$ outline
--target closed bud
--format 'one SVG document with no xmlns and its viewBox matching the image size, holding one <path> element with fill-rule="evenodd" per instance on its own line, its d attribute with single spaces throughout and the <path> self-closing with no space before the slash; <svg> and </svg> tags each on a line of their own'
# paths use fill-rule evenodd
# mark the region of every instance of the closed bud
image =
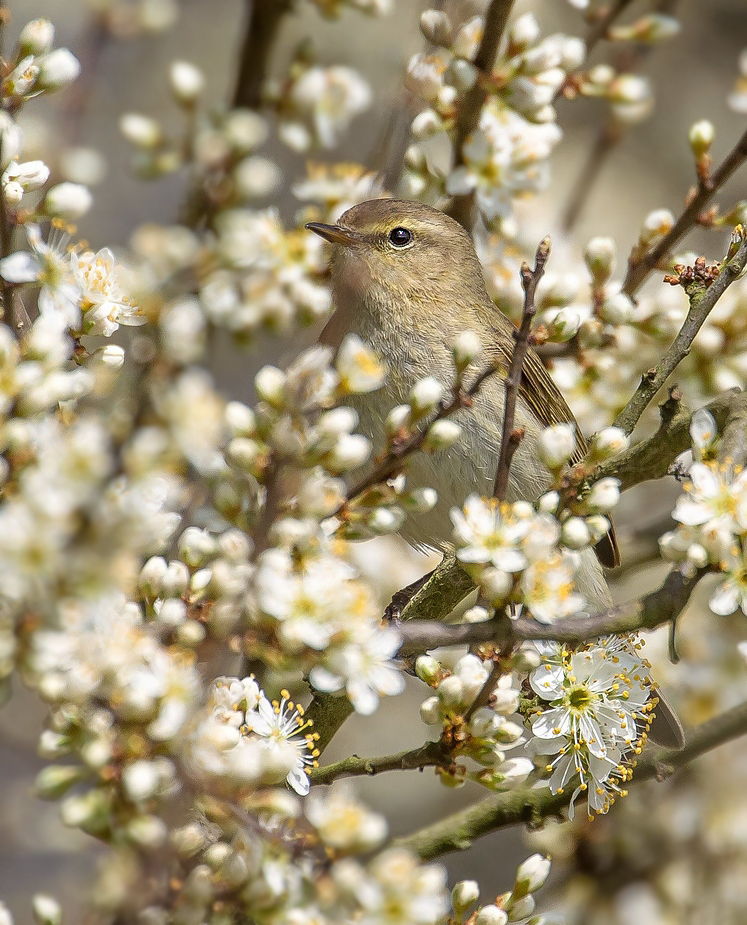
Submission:
<svg viewBox="0 0 747 925">
<path fill-rule="evenodd" d="M 255 376 L 255 388 L 259 398 L 266 402 L 272 407 L 277 409 L 282 407 L 285 399 L 285 392 L 286 376 L 281 370 L 273 366 L 268 365 L 261 368 Z"/>
<path fill-rule="evenodd" d="M 39 67 L 39 74 L 37 82 L 38 87 L 53 92 L 66 86 L 74 81 L 79 76 L 81 67 L 77 58 L 67 48 L 59 48 L 36 59 L 36 63 Z"/>
<path fill-rule="evenodd" d="M 32 900 L 32 911 L 35 922 L 39 925 L 59 925 L 62 921 L 62 911 L 58 902 L 51 896 L 44 894 L 36 894 Z"/>
<path fill-rule="evenodd" d="M 153 148 L 159 145 L 163 138 L 160 126 L 154 119 L 137 113 L 124 113 L 119 120 L 119 130 L 126 140 L 137 147 L 145 149 Z"/>
<path fill-rule="evenodd" d="M 244 437 L 236 437 L 229 442 L 226 448 L 226 458 L 233 465 L 245 472 L 252 474 L 257 474 L 258 468 L 258 462 L 263 454 L 261 446 L 258 442 L 252 439 Z"/>
<path fill-rule="evenodd" d="M 647 215 L 641 228 L 639 237 L 639 241 L 642 246 L 647 247 L 670 231 L 674 224 L 675 219 L 671 211 L 666 209 L 659 209 L 653 211 Z"/>
<path fill-rule="evenodd" d="M 323 414 L 317 422 L 316 429 L 321 435 L 332 437 L 338 437 L 344 434 L 347 434 L 354 430 L 359 420 L 357 412 L 351 408 L 346 406 L 342 406 L 333 409 Z"/>
<path fill-rule="evenodd" d="M 178 543 L 179 556 L 189 567 L 196 568 L 202 566 L 218 553 L 217 540 L 206 531 L 195 526 L 188 526 L 179 538 Z"/>
<path fill-rule="evenodd" d="M 364 464 L 369 458 L 372 446 L 370 440 L 361 434 L 345 434 L 338 439 L 334 447 L 325 459 L 326 466 L 334 474 L 354 469 Z"/>
<path fill-rule="evenodd" d="M 555 342 L 565 343 L 577 334 L 581 323 L 581 317 L 579 313 L 567 307 L 559 309 L 553 313 L 548 325 L 548 332 L 551 340 Z"/>
<path fill-rule="evenodd" d="M 422 514 L 427 513 L 433 509 L 438 501 L 438 494 L 435 489 L 428 487 L 415 489 L 403 498 L 403 502 L 408 509 L 418 514 Z"/>
<path fill-rule="evenodd" d="M 443 394 L 443 385 L 431 375 L 416 382 L 412 388 L 410 393 L 409 400 L 415 415 L 419 417 L 435 408 Z"/>
<path fill-rule="evenodd" d="M 539 25 L 535 17 L 532 13 L 525 13 L 516 19 L 510 29 L 509 34 L 509 39 L 512 50 L 520 51 L 536 43 L 540 35 L 540 30 Z"/>
<path fill-rule="evenodd" d="M 591 533 L 584 519 L 581 517 L 574 516 L 569 518 L 563 522 L 561 534 L 561 541 L 566 547 L 576 550 L 581 549 L 589 545 L 591 538 Z"/>
<path fill-rule="evenodd" d="M 179 597 L 185 593 L 189 585 L 190 575 L 189 570 L 186 564 L 178 560 L 172 560 L 168 565 L 166 570 L 161 578 L 161 594 L 165 597 Z"/>
<path fill-rule="evenodd" d="M 498 606 L 505 602 L 513 587 L 513 577 L 504 571 L 493 567 L 489 567 L 484 570 L 480 576 L 480 587 L 483 593 L 494 606 Z"/>
<path fill-rule="evenodd" d="M 421 655 L 416 659 L 415 666 L 415 670 L 417 677 L 425 683 L 431 685 L 437 678 L 441 669 L 440 664 L 437 659 L 429 655 Z"/>
<path fill-rule="evenodd" d="M 76 221 L 89 211 L 93 202 L 93 198 L 88 188 L 84 185 L 65 181 L 53 187 L 47 192 L 44 202 L 44 211 L 50 216 L 60 218 L 66 221 Z"/>
<path fill-rule="evenodd" d="M 710 149 L 715 137 L 715 129 L 712 123 L 707 120 L 702 120 L 693 124 L 690 129 L 688 135 L 688 139 L 695 158 L 699 160 L 709 153 Z"/>
<path fill-rule="evenodd" d="M 31 21 L 24 26 L 19 34 L 19 46 L 22 55 L 42 55 L 50 51 L 54 40 L 55 30 L 53 25 L 48 19 L 39 18 Z"/>
<path fill-rule="evenodd" d="M 537 448 L 540 460 L 552 471 L 559 470 L 569 459 L 573 454 L 576 448 L 575 428 L 574 424 L 559 424 L 544 429 L 539 436 Z"/>
<path fill-rule="evenodd" d="M 238 401 L 229 401 L 225 407 L 224 412 L 224 420 L 229 431 L 232 436 L 250 437 L 254 435 L 256 426 L 256 418 L 253 410 L 246 405 Z"/>
<path fill-rule="evenodd" d="M 681 27 L 679 22 L 674 16 L 658 13 L 650 13 L 630 25 L 612 26 L 608 32 L 609 38 L 615 41 L 634 41 L 645 44 L 655 44 L 670 39 L 678 34 Z"/>
<path fill-rule="evenodd" d="M 194 823 L 190 823 L 182 827 L 173 831 L 168 839 L 177 852 L 182 858 L 188 858 L 194 855 L 204 847 L 206 840 L 206 834 L 200 826 Z"/>
<path fill-rule="evenodd" d="M 171 89 L 178 102 L 186 106 L 192 106 L 203 91 L 205 84 L 204 74 L 195 66 L 187 61 L 176 61 L 171 64 L 169 71 L 169 81 Z"/>
<path fill-rule="evenodd" d="M 600 236 L 591 239 L 588 243 L 584 255 L 585 261 L 593 280 L 596 285 L 602 285 L 611 277 L 615 266 L 616 246 L 613 238 Z"/>
<path fill-rule="evenodd" d="M 600 307 L 599 312 L 600 317 L 605 323 L 617 326 L 629 322 L 633 312 L 633 304 L 631 299 L 624 293 L 618 292 L 605 300 Z"/>
<path fill-rule="evenodd" d="M 138 580 L 138 586 L 143 595 L 147 598 L 154 598 L 160 596 L 162 592 L 162 581 L 168 569 L 168 565 L 164 557 L 158 556 L 154 556 L 147 560 L 141 570 Z"/>
<path fill-rule="evenodd" d="M 508 916 L 506 912 L 494 904 L 489 904 L 480 908 L 474 919 L 474 925 L 507 925 L 508 921 Z"/>
<path fill-rule="evenodd" d="M 451 894 L 451 900 L 454 911 L 460 920 L 464 912 L 479 899 L 480 892 L 478 883 L 473 880 L 464 880 L 456 883 Z"/>
<path fill-rule="evenodd" d="M 427 108 L 415 116 L 411 124 L 411 132 L 413 137 L 417 140 L 424 140 L 432 137 L 444 129 L 444 124 L 442 118 L 433 109 Z"/>
<path fill-rule="evenodd" d="M 457 707 L 462 704 L 464 697 L 464 687 L 462 682 L 456 675 L 450 675 L 442 680 L 439 684 L 437 689 L 438 697 L 441 703 L 447 708 Z"/>
<path fill-rule="evenodd" d="M 425 38 L 433 44 L 440 46 L 447 47 L 451 44 L 452 36 L 452 24 L 447 14 L 441 10 L 429 9 L 421 13 L 420 22 L 421 31 Z"/>
<path fill-rule="evenodd" d="M 619 500 L 620 494 L 620 480 L 611 478 L 604 478 L 594 484 L 584 500 L 585 504 L 589 510 L 598 513 L 607 513 L 615 507 Z"/>
<path fill-rule="evenodd" d="M 595 544 L 610 532 L 611 526 L 609 519 L 599 513 L 586 518 L 585 521 L 591 535 L 591 543 Z"/>
<path fill-rule="evenodd" d="M 126 826 L 126 831 L 129 838 L 137 847 L 147 850 L 153 850 L 163 845 L 167 838 L 168 829 L 164 821 L 155 815 L 144 815 L 133 818 Z"/>
<path fill-rule="evenodd" d="M 550 859 L 539 854 L 534 854 L 523 862 L 517 870 L 516 881 L 513 892 L 514 898 L 533 893 L 540 889 L 544 884 L 549 874 L 550 868 Z M 515 910 L 515 905 L 511 907 Z"/>
<path fill-rule="evenodd" d="M 455 336 L 450 345 L 456 368 L 458 372 L 462 372 L 479 358 L 483 348 L 479 335 L 470 329 L 462 332 Z"/>
<path fill-rule="evenodd" d="M 446 77 L 450 85 L 457 89 L 461 94 L 471 89 L 476 83 L 479 75 L 479 71 L 472 63 L 460 58 L 455 58 L 447 70 Z"/>
<path fill-rule="evenodd" d="M 533 912 L 536 904 L 533 896 L 530 894 L 518 899 L 510 900 L 507 904 L 509 909 L 511 918 L 515 921 L 524 920 L 530 916 Z"/>
<path fill-rule="evenodd" d="M 459 439 L 461 435 L 461 427 L 453 421 L 443 419 L 435 422 L 429 429 L 422 448 L 427 452 L 440 452 L 451 448 Z"/>
<path fill-rule="evenodd" d="M 34 786 L 34 792 L 41 799 L 57 799 L 63 795 L 87 774 L 87 770 L 79 766 L 59 766 L 55 765 L 44 769 L 37 775 Z"/>
<path fill-rule="evenodd" d="M 125 351 L 123 347 L 113 344 L 109 344 L 96 351 L 94 355 L 100 360 L 103 365 L 109 369 L 114 370 L 121 369 L 124 364 L 125 356 Z"/>
<path fill-rule="evenodd" d="M 437 696 L 432 696 L 423 701 L 420 708 L 420 716 L 422 721 L 428 725 L 438 725 L 442 723 L 441 702 Z"/>
<path fill-rule="evenodd" d="M 604 461 L 613 457 L 626 450 L 630 444 L 630 439 L 621 428 L 613 427 L 607 427 L 597 433 L 594 437 L 591 444 L 591 451 L 594 459 L 598 461 Z"/>
<path fill-rule="evenodd" d="M 560 497 L 558 491 L 550 491 L 541 496 L 538 502 L 538 511 L 545 513 L 555 514 L 558 508 L 560 501 Z"/>
</svg>

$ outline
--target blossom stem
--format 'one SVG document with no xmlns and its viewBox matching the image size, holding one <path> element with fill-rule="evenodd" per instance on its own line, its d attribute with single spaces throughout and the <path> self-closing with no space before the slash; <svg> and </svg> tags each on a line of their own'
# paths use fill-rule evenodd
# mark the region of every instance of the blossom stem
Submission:
<svg viewBox="0 0 747 925">
<path fill-rule="evenodd" d="M 548 817 L 560 814 L 571 800 L 572 792 L 570 787 L 565 793 L 552 794 L 549 789 L 525 789 L 489 797 L 436 823 L 397 840 L 396 845 L 412 851 L 423 860 L 431 860 L 452 852 L 466 850 L 481 836 L 502 828 L 522 823 L 535 825 Z M 633 784 L 654 778 L 663 779 L 697 758 L 730 741 L 747 734 L 747 703 L 743 703 L 700 725 L 688 735 L 686 744 L 682 750 L 658 749 L 637 762 Z"/>
<path fill-rule="evenodd" d="M 690 308 L 683 324 L 674 341 L 658 366 L 647 371 L 643 376 L 636 392 L 615 420 L 614 425 L 624 430 L 626 434 L 632 433 L 641 416 L 659 390 L 689 351 L 695 337 L 715 305 L 726 290 L 738 277 L 747 265 L 747 239 L 742 243 L 734 257 L 725 262 L 719 274 L 707 289 L 699 288 L 690 295 Z M 747 132 L 745 138 L 745 154 L 747 157 Z"/>
<path fill-rule="evenodd" d="M 360 776 L 372 776 L 387 771 L 420 769 L 430 766 L 449 766 L 451 759 L 440 741 L 431 741 L 415 749 L 375 758 L 364 758 L 352 756 L 330 765 L 312 770 L 310 776 L 312 784 L 328 785 L 341 778 Z"/>
<path fill-rule="evenodd" d="M 540 243 L 536 251 L 534 271 L 524 262 L 521 271 L 522 284 L 524 291 L 524 304 L 521 324 L 518 330 L 514 332 L 514 346 L 508 372 L 504 380 L 505 393 L 504 414 L 499 458 L 494 483 L 494 497 L 500 501 L 505 500 L 508 486 L 511 461 L 523 436 L 523 430 L 514 428 L 515 412 L 523 366 L 529 347 L 529 338 L 533 319 L 536 312 L 535 301 L 536 288 L 543 275 L 550 252 L 550 239 L 546 236 Z"/>
<path fill-rule="evenodd" d="M 701 179 L 696 192 L 672 227 L 653 248 L 641 255 L 631 255 L 622 291 L 632 297 L 638 290 L 651 272 L 659 263 L 698 221 L 701 212 L 715 194 L 747 159 L 747 131 L 745 131 L 729 154 L 713 172 L 707 182 Z"/>
</svg>

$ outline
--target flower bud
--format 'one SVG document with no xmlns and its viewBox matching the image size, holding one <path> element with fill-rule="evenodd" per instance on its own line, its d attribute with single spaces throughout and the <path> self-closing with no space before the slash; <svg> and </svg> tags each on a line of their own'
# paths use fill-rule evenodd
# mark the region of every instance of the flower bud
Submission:
<svg viewBox="0 0 747 925">
<path fill-rule="evenodd" d="M 358 423 L 359 418 L 357 412 L 351 408 L 346 406 L 342 406 L 333 409 L 323 414 L 317 422 L 316 428 L 319 433 L 324 436 L 336 438 L 353 431 Z"/>
<path fill-rule="evenodd" d="M 602 285 L 608 280 L 614 271 L 615 263 L 616 248 L 614 240 L 609 237 L 594 237 L 588 243 L 584 255 L 584 259 L 595 284 Z"/>
<path fill-rule="evenodd" d="M 544 429 L 539 436 L 537 450 L 540 460 L 551 470 L 559 470 L 569 459 L 576 450 L 575 428 L 574 424 L 559 424 Z"/>
<path fill-rule="evenodd" d="M 581 322 L 581 317 L 579 313 L 567 307 L 555 311 L 548 325 L 548 332 L 551 340 L 555 342 L 564 343 L 571 339 L 578 332 Z"/>
<path fill-rule="evenodd" d="M 179 556 L 189 567 L 196 568 L 202 566 L 216 555 L 218 551 L 217 540 L 206 531 L 195 526 L 188 526 L 179 538 L 178 543 Z"/>
<path fill-rule="evenodd" d="M 385 421 L 385 427 L 387 435 L 391 437 L 397 436 L 402 429 L 408 429 L 411 422 L 411 409 L 409 405 L 397 405 L 389 413 Z"/>
<path fill-rule="evenodd" d="M 624 293 L 618 292 L 605 300 L 600 307 L 599 314 L 601 318 L 605 323 L 615 325 L 621 325 L 629 322 L 633 312 L 633 304 L 631 299 Z"/>
<path fill-rule="evenodd" d="M 596 513 L 607 513 L 615 507 L 619 500 L 620 494 L 620 480 L 609 477 L 602 479 L 594 484 L 586 497 L 584 501 L 588 509 Z"/>
<path fill-rule="evenodd" d="M 344 434 L 339 438 L 331 452 L 326 456 L 325 461 L 327 468 L 334 474 L 354 469 L 364 464 L 369 458 L 372 446 L 371 441 L 363 435 L 357 434 Z"/>
<path fill-rule="evenodd" d="M 416 382 L 410 391 L 409 401 L 415 413 L 418 417 L 434 409 L 440 400 L 443 394 L 443 386 L 435 377 L 429 376 Z"/>
<path fill-rule="evenodd" d="M 182 858 L 188 858 L 193 856 L 205 846 L 206 839 L 206 835 L 201 826 L 195 823 L 190 823 L 173 831 L 170 836 L 169 840 L 171 844 Z"/>
<path fill-rule="evenodd" d="M 498 606 L 503 603 L 513 588 L 513 578 L 506 572 L 496 568 L 488 567 L 481 573 L 479 582 L 482 592 L 494 606 Z"/>
<path fill-rule="evenodd" d="M 171 89 L 178 102 L 186 106 L 192 106 L 204 90 L 205 80 L 203 73 L 194 65 L 185 61 L 176 61 L 171 64 L 169 71 L 169 81 Z"/>
<path fill-rule="evenodd" d="M 591 533 L 584 519 L 581 517 L 574 516 L 569 518 L 563 522 L 561 533 L 561 542 L 567 547 L 574 550 L 581 549 L 589 545 L 591 538 Z"/>
<path fill-rule="evenodd" d="M 55 32 L 55 28 L 49 20 L 43 18 L 39 18 L 31 21 L 24 26 L 19 35 L 19 44 L 21 55 L 32 55 L 37 56 L 45 54 L 52 48 Z"/>
<path fill-rule="evenodd" d="M 250 437 L 254 435 L 256 426 L 256 418 L 253 410 L 241 402 L 237 401 L 229 401 L 225 407 L 224 412 L 224 420 L 229 431 L 232 436 Z"/>
<path fill-rule="evenodd" d="M 40 69 L 37 82 L 37 86 L 45 90 L 53 92 L 62 88 L 73 82 L 79 76 L 81 68 L 79 61 L 67 48 L 59 48 L 35 60 Z"/>
<path fill-rule="evenodd" d="M 629 25 L 613 26 L 608 31 L 609 38 L 614 41 L 633 41 L 645 44 L 655 44 L 670 39 L 679 33 L 681 27 L 679 22 L 675 17 L 660 13 L 650 13 Z"/>
<path fill-rule="evenodd" d="M 509 39 L 512 50 L 520 51 L 536 43 L 540 35 L 540 30 L 539 25 L 535 17 L 532 13 L 525 13 L 518 17 L 514 22 L 509 31 Z"/>
<path fill-rule="evenodd" d="M 281 408 L 285 399 L 285 390 L 286 376 L 281 370 L 273 366 L 268 365 L 261 368 L 255 376 L 255 389 L 260 399 L 265 401 L 273 408 Z"/>
<path fill-rule="evenodd" d="M 560 501 L 560 497 L 558 491 L 550 491 L 541 496 L 538 502 L 538 510 L 544 513 L 555 514 L 558 508 Z"/>
<path fill-rule="evenodd" d="M 508 916 L 506 912 L 494 904 L 488 904 L 481 907 L 474 918 L 474 925 L 507 925 L 508 921 Z"/>
<path fill-rule="evenodd" d="M 444 129 L 444 124 L 442 119 L 432 108 L 427 108 L 415 116 L 411 124 L 411 133 L 414 139 L 421 141 L 432 137 Z"/>
<path fill-rule="evenodd" d="M 160 596 L 162 592 L 162 580 L 167 571 L 168 565 L 164 557 L 158 556 L 154 556 L 147 560 L 141 570 L 138 580 L 138 587 L 145 597 L 150 598 L 154 598 Z"/>
<path fill-rule="evenodd" d="M 442 723 L 441 706 L 439 698 L 435 695 L 424 700 L 420 707 L 420 716 L 422 721 L 428 725 L 438 725 Z"/>
<path fill-rule="evenodd" d="M 452 24 L 447 14 L 440 10 L 432 9 L 428 9 L 421 14 L 420 21 L 420 29 L 425 38 L 430 42 L 438 46 L 448 47 L 451 43 L 452 35 Z"/>
<path fill-rule="evenodd" d="M 127 835 L 135 845 L 143 849 L 152 850 L 159 847 L 166 841 L 168 830 L 164 821 L 155 815 L 144 815 L 133 818 L 126 826 Z"/>
<path fill-rule="evenodd" d="M 712 123 L 707 120 L 702 120 L 693 124 L 690 129 L 688 135 L 688 139 L 695 158 L 699 160 L 709 153 L 710 149 L 715 137 L 715 129 Z"/>
<path fill-rule="evenodd" d="M 185 593 L 189 585 L 190 574 L 186 564 L 178 560 L 172 560 L 168 565 L 166 570 L 161 577 L 161 594 L 165 597 L 179 597 Z"/>
<path fill-rule="evenodd" d="M 550 859 L 539 854 L 534 854 L 523 862 L 517 870 L 513 894 L 515 898 L 536 892 L 543 886 L 549 874 L 550 868 Z"/>
<path fill-rule="evenodd" d="M 408 495 L 403 498 L 403 502 L 407 508 L 415 513 L 420 514 L 428 513 L 435 507 L 438 501 L 438 494 L 435 489 L 428 487 L 412 490 Z"/>
<path fill-rule="evenodd" d="M 467 367 L 478 359 L 482 352 L 482 344 L 479 335 L 475 332 L 471 330 L 465 330 L 456 335 L 450 345 L 456 368 L 458 372 L 463 372 Z"/>
<path fill-rule="evenodd" d="M 442 419 L 433 423 L 428 432 L 423 445 L 423 450 L 427 452 L 440 452 L 451 448 L 459 439 L 461 435 L 461 426 L 454 422 L 446 419 Z"/>
<path fill-rule="evenodd" d="M 609 519 L 600 514 L 596 514 L 585 518 L 586 525 L 590 532 L 591 536 L 591 543 L 595 544 L 609 533 L 611 527 Z"/>
<path fill-rule="evenodd" d="M 45 212 L 50 216 L 61 218 L 67 221 L 76 221 L 89 211 L 93 202 L 92 195 L 86 186 L 66 181 L 51 188 L 45 196 L 44 205 Z"/>
<path fill-rule="evenodd" d="M 53 897 L 43 894 L 36 894 L 32 900 L 32 911 L 35 922 L 39 925 L 59 925 L 62 921 L 62 911 L 60 905 Z"/>
<path fill-rule="evenodd" d="M 604 461 L 613 457 L 626 450 L 630 444 L 630 439 L 621 428 L 615 427 L 607 427 L 598 432 L 594 437 L 591 444 L 591 451 L 594 459 L 598 461 Z"/>
<path fill-rule="evenodd" d="M 67 792 L 70 788 L 88 774 L 87 770 L 79 766 L 63 766 L 55 765 L 43 769 L 36 777 L 34 788 L 35 795 L 42 799 L 58 799 Z"/>
<path fill-rule="evenodd" d="M 126 140 L 137 147 L 144 149 L 154 148 L 159 145 L 163 137 L 160 126 L 156 120 L 138 113 L 124 113 L 119 120 L 119 130 Z"/>
<path fill-rule="evenodd" d="M 473 606 L 464 612 L 461 620 L 465 623 L 476 623 L 487 622 L 492 616 L 491 611 L 482 606 Z"/>
<path fill-rule="evenodd" d="M 433 657 L 429 655 L 421 655 L 416 659 L 415 666 L 415 671 L 418 678 L 427 684 L 432 684 L 437 678 L 441 669 L 440 663 Z"/>
<path fill-rule="evenodd" d="M 671 211 L 666 209 L 659 209 L 653 211 L 647 215 L 641 228 L 639 236 L 639 241 L 642 246 L 647 247 L 668 233 L 674 224 L 675 219 Z"/>
<path fill-rule="evenodd" d="M 156 762 L 140 759 L 125 765 L 122 774 L 122 783 L 124 791 L 129 799 L 135 802 L 148 799 L 156 794 L 162 781 Z"/>
<path fill-rule="evenodd" d="M 446 708 L 457 707 L 463 702 L 464 696 L 464 687 L 461 680 L 456 675 L 450 675 L 442 680 L 439 684 L 437 690 L 439 700 Z"/>
<path fill-rule="evenodd" d="M 480 892 L 478 883 L 473 880 L 464 880 L 456 883 L 452 891 L 451 896 L 452 906 L 459 920 L 463 918 L 463 913 L 479 899 Z"/>
</svg>

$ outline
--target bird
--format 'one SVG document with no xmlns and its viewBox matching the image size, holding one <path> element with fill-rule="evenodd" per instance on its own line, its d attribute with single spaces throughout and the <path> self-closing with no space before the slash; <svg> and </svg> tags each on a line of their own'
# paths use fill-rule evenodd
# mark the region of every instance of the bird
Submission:
<svg viewBox="0 0 747 925">
<path fill-rule="evenodd" d="M 444 454 L 417 453 L 409 459 L 408 472 L 413 483 L 436 488 L 440 502 L 429 513 L 408 515 L 399 532 L 415 548 L 448 551 L 452 532 L 450 510 L 472 492 L 491 497 L 500 446 L 505 403 L 504 379 L 513 353 L 515 325 L 494 304 L 487 291 L 480 261 L 466 229 L 439 209 L 412 200 L 378 199 L 360 203 L 344 212 L 336 224 L 309 222 L 305 227 L 333 245 L 330 266 L 334 311 L 321 334 L 320 342 L 337 349 L 347 334 L 355 333 L 386 362 L 389 373 L 384 386 L 372 394 L 351 398 L 362 431 L 379 447 L 385 444 L 385 419 L 392 406 L 407 403 L 413 384 L 430 375 L 440 381 L 446 393 L 453 387 L 454 365 L 451 345 L 457 336 L 468 330 L 476 333 L 482 342 L 485 364 L 497 365 L 499 372 L 484 381 L 470 408 L 459 409 L 453 417 L 463 429 L 461 439 Z M 576 446 L 571 463 L 584 459 L 587 443 L 565 399 L 536 352 L 530 349 L 525 358 L 515 411 L 515 425 L 525 431 L 510 465 L 507 501 L 536 500 L 552 484 L 551 472 L 539 461 L 538 440 L 543 428 L 562 423 L 575 424 Z M 582 550 L 576 585 L 594 613 L 608 609 L 613 604 L 602 566 L 615 566 L 619 561 L 613 529 L 596 548 Z M 662 697 L 650 736 L 668 747 L 683 747 L 682 725 Z"/>
</svg>

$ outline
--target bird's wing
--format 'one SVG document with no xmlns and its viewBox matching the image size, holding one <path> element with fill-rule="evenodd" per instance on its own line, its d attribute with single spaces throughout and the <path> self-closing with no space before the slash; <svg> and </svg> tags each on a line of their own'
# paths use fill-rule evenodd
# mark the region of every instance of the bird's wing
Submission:
<svg viewBox="0 0 747 925">
<path fill-rule="evenodd" d="M 574 416 L 562 394 L 539 357 L 533 350 L 529 348 L 522 369 L 522 377 L 519 389 L 519 397 L 530 407 L 538 421 L 545 427 L 561 423 L 571 423 L 576 425 L 576 449 L 570 461 L 572 465 L 579 462 L 586 456 L 588 444 L 576 421 Z M 498 330 L 493 346 L 508 368 L 510 364 L 514 341 L 513 337 L 514 325 L 501 314 L 498 318 Z M 608 534 L 595 547 L 600 562 L 609 569 L 620 565 L 619 551 L 613 526 Z M 506 334 L 510 337 L 507 341 Z"/>
</svg>

